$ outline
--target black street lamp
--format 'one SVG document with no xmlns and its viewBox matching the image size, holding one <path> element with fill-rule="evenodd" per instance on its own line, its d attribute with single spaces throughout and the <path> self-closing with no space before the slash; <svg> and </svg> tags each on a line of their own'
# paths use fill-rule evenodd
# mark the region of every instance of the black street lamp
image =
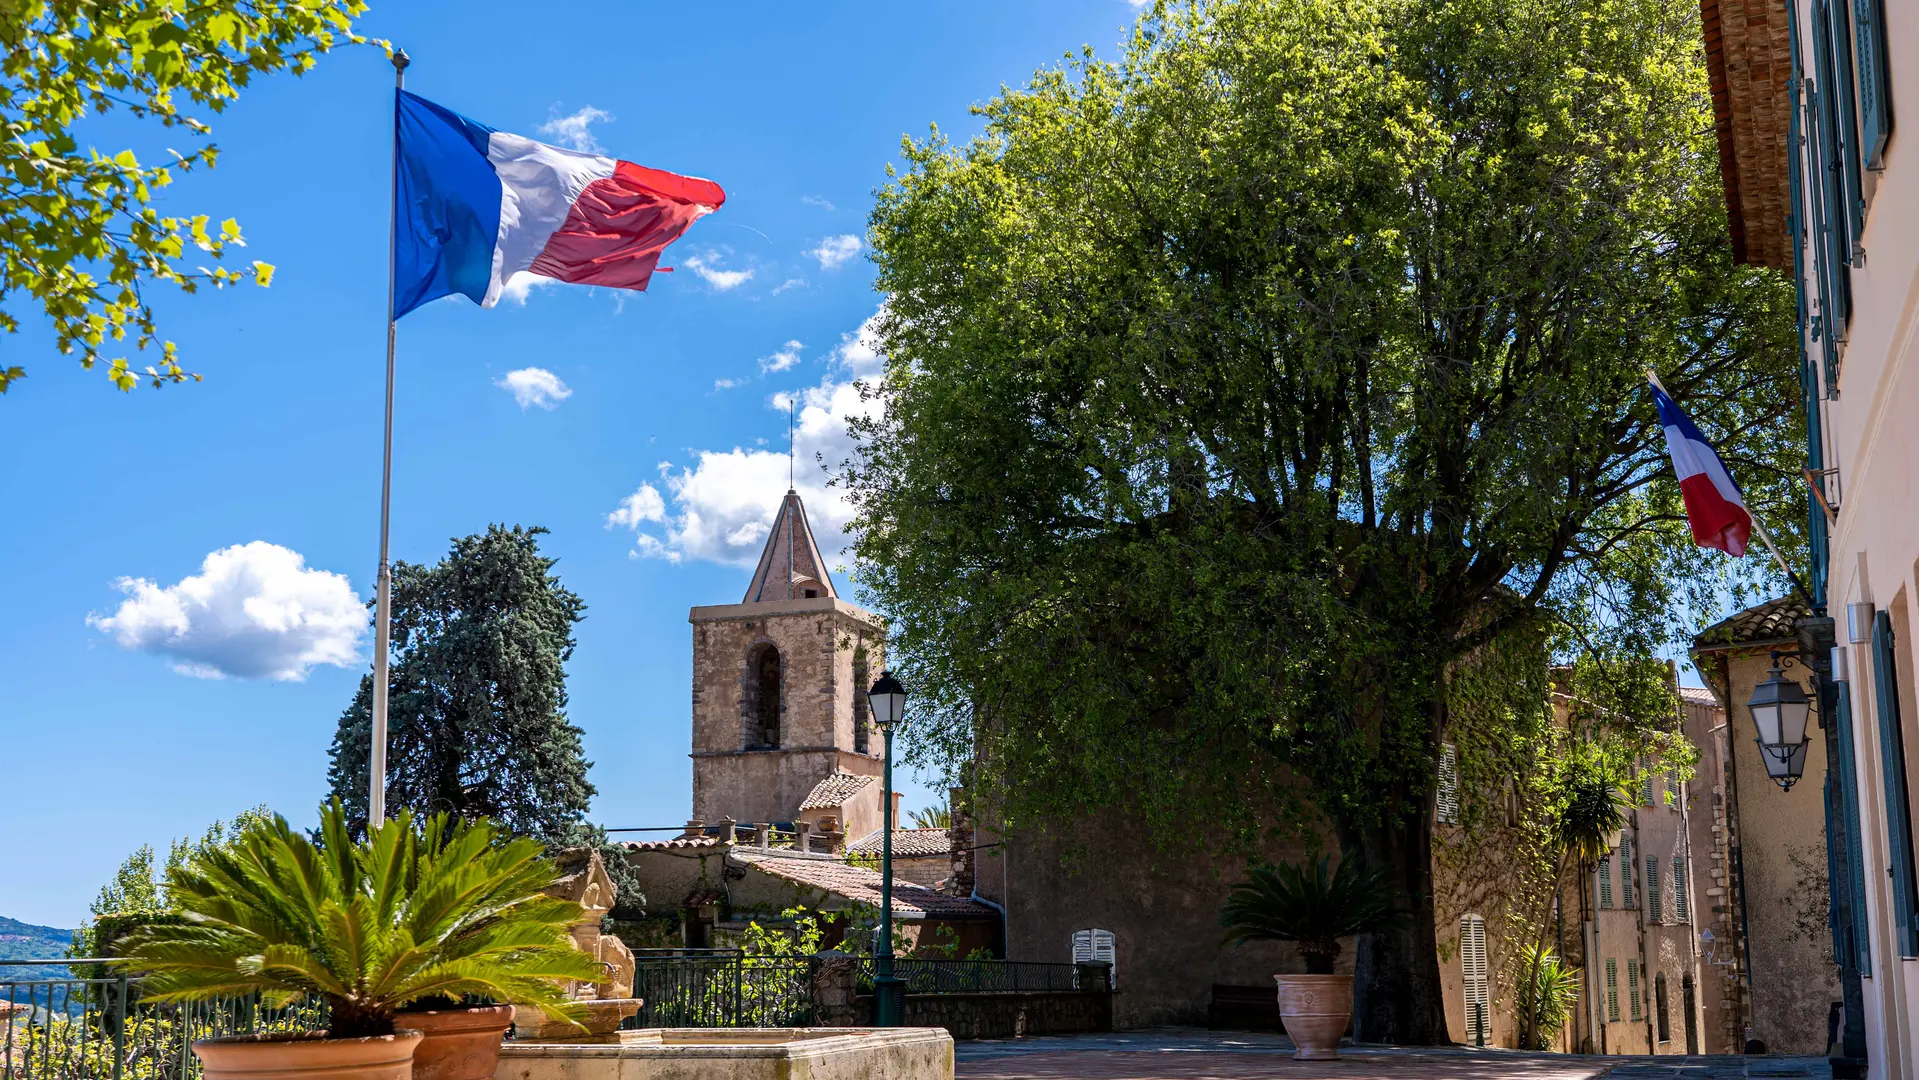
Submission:
<svg viewBox="0 0 1919 1080">
<path fill-rule="evenodd" d="M 906 696 L 904 688 L 890 671 L 884 671 L 869 692 L 869 707 L 884 740 L 881 910 L 880 941 L 875 958 L 875 1025 L 882 1027 L 900 1026 L 903 1021 L 904 991 L 902 982 L 895 976 L 892 934 L 892 866 L 893 798 L 891 777 L 892 759 L 892 730 L 903 715 Z"/>
<path fill-rule="evenodd" d="M 1797 681 L 1784 678 L 1782 672 L 1782 653 L 1773 650 L 1768 677 L 1756 685 L 1748 703 L 1757 731 L 1757 740 L 1768 775 L 1786 791 L 1802 776 L 1807 747 L 1806 731 L 1810 706 L 1809 698 Z M 1790 666 L 1795 660 L 1786 658 L 1783 665 Z"/>
</svg>

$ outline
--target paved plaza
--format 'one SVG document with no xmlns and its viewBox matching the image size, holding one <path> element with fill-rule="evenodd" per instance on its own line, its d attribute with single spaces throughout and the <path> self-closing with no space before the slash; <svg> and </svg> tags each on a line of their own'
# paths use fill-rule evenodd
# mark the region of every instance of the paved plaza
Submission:
<svg viewBox="0 0 1919 1080">
<path fill-rule="evenodd" d="M 1605 1077 L 1615 1080 L 1745 1080 L 1749 1078 L 1830 1078 L 1824 1058 L 1730 1057 L 1617 1058 L 1521 1053 L 1507 1050 L 1346 1048 L 1337 1062 L 1299 1062 L 1291 1060 L 1292 1044 L 1278 1035 L 1178 1029 L 1107 1034 L 961 1042 L 956 1047 L 957 1075 L 965 1080 L 1339 1080 L 1416 1080 L 1582 1080 Z"/>
</svg>

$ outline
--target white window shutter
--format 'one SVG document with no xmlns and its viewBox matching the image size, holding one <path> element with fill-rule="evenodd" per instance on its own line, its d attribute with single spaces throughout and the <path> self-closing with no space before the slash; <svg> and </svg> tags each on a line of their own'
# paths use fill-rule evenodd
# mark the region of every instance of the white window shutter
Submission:
<svg viewBox="0 0 1919 1080">
<path fill-rule="evenodd" d="M 1096 928 L 1076 931 L 1071 936 L 1073 963 L 1103 962 L 1109 965 L 1109 975 L 1115 988 L 1117 984 L 1116 938 L 1113 932 Z"/>
<path fill-rule="evenodd" d="M 1459 824 L 1459 786 L 1456 745 L 1448 743 L 1442 745 L 1439 758 L 1436 799 L 1436 817 L 1441 824 Z"/>
<path fill-rule="evenodd" d="M 1489 968 L 1484 918 L 1470 914 L 1461 919 L 1460 940 L 1465 1012 L 1471 1045 L 1486 1046 L 1490 1039 L 1490 1015 Z"/>
</svg>

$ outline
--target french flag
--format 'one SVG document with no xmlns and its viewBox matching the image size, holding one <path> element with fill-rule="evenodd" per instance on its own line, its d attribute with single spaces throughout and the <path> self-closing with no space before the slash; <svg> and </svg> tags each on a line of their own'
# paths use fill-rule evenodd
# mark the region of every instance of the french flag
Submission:
<svg viewBox="0 0 1919 1080">
<path fill-rule="evenodd" d="M 1752 520 L 1738 488 L 1719 456 L 1692 422 L 1655 380 L 1652 387 L 1659 418 L 1663 427 L 1674 469 L 1678 477 L 1687 514 L 1696 545 L 1722 550 L 1736 557 L 1744 555 L 1752 530 Z"/>
<path fill-rule="evenodd" d="M 693 222 L 722 206 L 726 193 L 714 182 L 557 147 L 490 128 L 402 89 L 396 100 L 396 210 L 393 243 L 393 320 L 434 299 L 458 293 L 486 307 L 495 306 L 509 278 L 523 271 L 571 283 L 644 290 L 664 248 L 682 235 Z"/>
</svg>

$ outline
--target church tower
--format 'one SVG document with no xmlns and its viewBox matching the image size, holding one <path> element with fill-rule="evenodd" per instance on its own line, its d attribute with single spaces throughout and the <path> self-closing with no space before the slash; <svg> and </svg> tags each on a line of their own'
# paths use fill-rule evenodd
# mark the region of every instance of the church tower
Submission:
<svg viewBox="0 0 1919 1080">
<path fill-rule="evenodd" d="M 884 745 L 866 707 L 865 691 L 883 667 L 883 633 L 876 617 L 838 597 L 796 492 L 786 493 L 742 603 L 691 608 L 693 635 L 693 816 L 711 822 L 730 817 L 738 822 L 794 822 L 814 787 L 837 773 L 878 776 Z"/>
</svg>

